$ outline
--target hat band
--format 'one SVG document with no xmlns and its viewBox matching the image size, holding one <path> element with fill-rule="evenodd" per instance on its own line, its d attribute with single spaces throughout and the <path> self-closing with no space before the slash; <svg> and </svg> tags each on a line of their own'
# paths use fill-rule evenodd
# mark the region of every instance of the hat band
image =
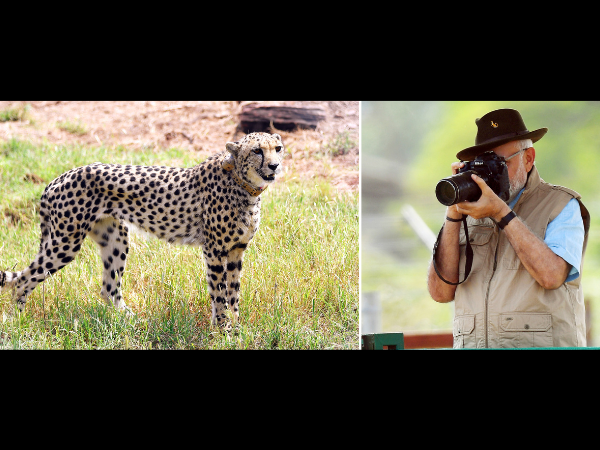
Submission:
<svg viewBox="0 0 600 450">
<path fill-rule="evenodd" d="M 476 143 L 476 145 L 482 145 L 502 140 L 509 138 L 516 137 L 530 133 L 529 130 L 525 129 L 524 131 L 519 131 L 506 134 L 489 139 L 481 143 Z"/>
</svg>

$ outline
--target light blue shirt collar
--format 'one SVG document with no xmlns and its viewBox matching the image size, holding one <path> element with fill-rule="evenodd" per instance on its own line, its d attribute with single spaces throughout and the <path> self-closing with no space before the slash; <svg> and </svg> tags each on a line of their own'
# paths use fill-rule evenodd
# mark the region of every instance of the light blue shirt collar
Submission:
<svg viewBox="0 0 600 450">
<path fill-rule="evenodd" d="M 521 189 L 518 194 L 513 201 L 512 201 L 507 205 L 512 209 L 513 209 L 517 202 L 523 192 L 525 188 L 525 187 Z"/>
</svg>

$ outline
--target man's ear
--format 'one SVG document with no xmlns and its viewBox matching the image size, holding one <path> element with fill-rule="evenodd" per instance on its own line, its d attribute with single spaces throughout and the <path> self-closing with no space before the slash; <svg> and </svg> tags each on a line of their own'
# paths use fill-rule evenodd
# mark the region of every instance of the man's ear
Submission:
<svg viewBox="0 0 600 450">
<path fill-rule="evenodd" d="M 535 148 L 531 147 L 525 151 L 525 156 L 524 154 L 525 160 L 525 167 L 527 172 L 529 172 L 532 168 L 534 164 L 535 158 Z"/>
<path fill-rule="evenodd" d="M 232 155 L 237 156 L 238 152 L 239 152 L 240 146 L 239 142 L 227 142 L 226 144 L 226 148 Z"/>
</svg>

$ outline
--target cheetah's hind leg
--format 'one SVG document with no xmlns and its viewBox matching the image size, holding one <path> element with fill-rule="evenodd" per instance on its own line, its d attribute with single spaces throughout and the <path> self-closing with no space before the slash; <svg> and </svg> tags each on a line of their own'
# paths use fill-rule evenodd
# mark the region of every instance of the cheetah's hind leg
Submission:
<svg viewBox="0 0 600 450">
<path fill-rule="evenodd" d="M 106 302 L 119 310 L 125 310 L 128 314 L 132 314 L 132 312 L 123 300 L 121 293 L 121 282 L 123 273 L 125 268 L 127 255 L 129 250 L 128 237 L 128 228 L 117 219 L 112 217 L 107 217 L 96 222 L 93 226 L 88 236 L 98 244 L 103 265 L 102 286 L 101 295 Z"/>
<path fill-rule="evenodd" d="M 21 275 L 23 271 L 13 272 L 15 265 L 12 269 L 6 268 L 6 270 L 0 272 L 0 293 L 9 292 L 9 290 L 12 294 L 12 298 L 16 298 L 16 284 L 18 279 Z M 19 307 L 20 306 L 25 304 L 18 303 Z M 22 310 L 22 307 L 18 309 Z"/>
</svg>

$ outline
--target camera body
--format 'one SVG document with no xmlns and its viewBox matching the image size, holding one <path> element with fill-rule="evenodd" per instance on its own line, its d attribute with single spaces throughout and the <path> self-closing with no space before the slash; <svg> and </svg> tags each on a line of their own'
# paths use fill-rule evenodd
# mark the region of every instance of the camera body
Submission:
<svg viewBox="0 0 600 450">
<path fill-rule="evenodd" d="M 471 175 L 475 174 L 484 180 L 497 196 L 504 201 L 508 200 L 510 187 L 508 175 L 508 169 L 504 158 L 497 155 L 493 151 L 488 151 L 476 157 L 474 161 L 465 162 L 464 167 L 460 169 L 458 174 L 440 180 L 436 186 L 436 196 L 439 202 L 447 206 L 466 201 L 477 201 L 481 195 L 481 190 L 477 184 L 472 180 Z"/>
</svg>

